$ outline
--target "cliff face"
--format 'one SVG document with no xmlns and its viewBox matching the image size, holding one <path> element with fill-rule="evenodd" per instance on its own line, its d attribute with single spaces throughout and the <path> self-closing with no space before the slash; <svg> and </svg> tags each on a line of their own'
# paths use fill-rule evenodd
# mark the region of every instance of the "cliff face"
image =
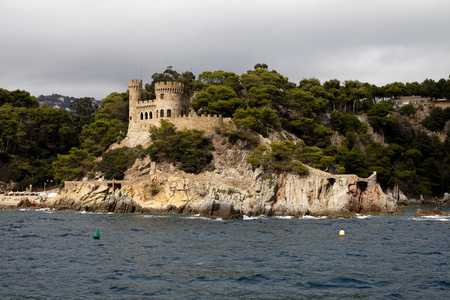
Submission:
<svg viewBox="0 0 450 300">
<path fill-rule="evenodd" d="M 185 173 L 168 164 L 156 164 L 148 159 L 138 160 L 132 168 L 127 171 L 126 180 L 118 182 L 92 181 L 67 182 L 65 187 L 57 197 L 48 200 L 46 205 L 58 209 L 65 209 L 69 208 L 88 211 L 141 212 L 163 212 L 198 213 L 206 217 L 237 218 L 247 215 L 283 215 L 300 216 L 305 215 L 350 216 L 360 213 L 394 213 L 398 210 L 396 201 L 384 193 L 376 182 L 376 173 L 366 179 L 360 178 L 355 175 L 335 175 L 311 168 L 308 176 L 300 176 L 292 174 L 273 174 L 263 173 L 261 169 L 254 170 L 245 160 L 251 151 L 225 148 L 218 146 L 214 158 L 215 171 L 207 172 L 197 175 Z"/>
</svg>

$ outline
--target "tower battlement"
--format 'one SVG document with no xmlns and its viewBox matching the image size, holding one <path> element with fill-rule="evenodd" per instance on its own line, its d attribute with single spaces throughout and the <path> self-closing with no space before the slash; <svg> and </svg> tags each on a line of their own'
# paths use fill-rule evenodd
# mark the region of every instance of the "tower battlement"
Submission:
<svg viewBox="0 0 450 300">
<path fill-rule="evenodd" d="M 142 80 L 140 79 L 129 79 L 128 82 L 128 88 L 131 89 L 138 89 L 142 90 Z"/>
<path fill-rule="evenodd" d="M 184 84 L 179 82 L 157 82 L 159 83 L 155 83 L 155 93 L 158 94 L 164 93 L 171 94 L 175 94 L 182 95 L 184 91 Z"/>
</svg>

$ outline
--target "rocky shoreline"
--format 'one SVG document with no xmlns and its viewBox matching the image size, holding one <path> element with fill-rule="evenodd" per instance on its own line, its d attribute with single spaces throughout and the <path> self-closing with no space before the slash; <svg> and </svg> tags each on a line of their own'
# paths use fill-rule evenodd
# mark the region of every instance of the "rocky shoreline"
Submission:
<svg viewBox="0 0 450 300">
<path fill-rule="evenodd" d="M 251 152 L 247 150 L 228 149 L 217 145 L 213 163 L 216 170 L 195 174 L 186 173 L 167 163 L 154 163 L 148 157 L 138 160 L 125 174 L 125 180 L 117 181 L 105 181 L 100 174 L 94 180 L 66 181 L 64 186 L 55 197 L 49 198 L 43 203 L 29 203 L 25 201 L 19 203 L 18 207 L 29 206 L 59 210 L 69 210 L 104 213 L 163 213 L 196 214 L 209 218 L 238 219 L 248 216 L 286 216 L 301 217 L 305 215 L 335 217 L 354 217 L 358 214 L 394 214 L 403 212 L 398 206 L 408 204 L 407 199 L 401 192 L 395 189 L 385 194 L 377 182 L 376 172 L 367 178 L 360 178 L 355 175 L 333 174 L 309 167 L 309 174 L 304 176 L 287 173 L 269 173 L 259 168 L 255 169 L 245 161 Z"/>
<path fill-rule="evenodd" d="M 54 199 L 44 202 L 30 201 L 27 197 L 23 197 L 20 201 L 10 205 L 2 206 L 2 209 L 11 209 L 29 207 L 39 209 L 45 208 L 55 210 L 71 210 L 95 213 L 164 213 L 187 214 L 197 214 L 202 217 L 211 218 L 219 218 L 224 220 L 233 219 L 241 219 L 245 216 L 284 216 L 301 217 L 307 215 L 318 217 L 323 216 L 330 218 L 350 218 L 355 217 L 360 214 L 394 214 L 403 213 L 400 207 L 396 207 L 394 211 L 383 211 L 374 206 L 372 210 L 361 210 L 357 211 L 353 210 L 351 205 L 339 211 L 319 212 L 313 211 L 295 212 L 284 207 L 258 204 L 249 210 L 244 211 L 237 209 L 231 201 L 226 200 L 206 199 L 193 203 L 178 204 L 172 203 L 160 208 L 152 207 L 148 205 L 142 205 L 125 194 L 124 195 L 120 189 L 116 189 L 113 194 L 108 194 L 110 190 L 103 188 L 99 189 L 98 185 L 96 189 L 91 189 L 85 196 L 83 201 L 78 201 L 72 197 L 60 197 L 64 194 L 75 192 L 73 190 L 67 191 L 63 191 Z M 436 209 L 422 211 L 418 209 L 415 216 L 440 214 L 440 211 Z M 410 205 L 418 205 L 415 202 Z M 97 198 L 98 202 L 93 198 Z"/>
<path fill-rule="evenodd" d="M 59 194 L 38 206 L 58 210 L 70 209 L 80 211 L 105 213 L 109 212 L 120 213 L 171 213 L 198 214 L 206 218 L 239 219 L 248 216 L 287 216 L 300 217 L 305 215 L 335 217 L 354 217 L 358 214 L 387 214 L 402 213 L 393 197 L 386 195 L 376 181 L 376 172 L 370 178 L 360 178 L 355 175 L 335 175 L 312 168 L 307 176 L 303 176 L 286 173 L 278 174 L 266 174 L 258 169 L 254 170 L 248 167 L 239 170 L 230 168 L 195 175 L 185 173 L 167 164 L 156 164 L 144 160 L 137 163 L 127 174 L 128 180 L 111 182 L 100 180 L 67 182 Z"/>
</svg>

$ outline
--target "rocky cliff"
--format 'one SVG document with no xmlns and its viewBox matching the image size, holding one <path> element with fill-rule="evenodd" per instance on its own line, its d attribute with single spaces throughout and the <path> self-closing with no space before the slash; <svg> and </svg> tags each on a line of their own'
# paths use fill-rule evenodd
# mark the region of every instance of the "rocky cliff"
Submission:
<svg viewBox="0 0 450 300">
<path fill-rule="evenodd" d="M 66 186 L 57 197 L 48 200 L 46 205 L 58 209 L 71 209 L 106 212 L 162 212 L 197 213 L 207 217 L 219 217 L 224 219 L 239 218 L 243 216 L 267 215 L 292 216 L 314 215 L 341 216 L 348 217 L 360 213 L 394 213 L 398 211 L 396 200 L 390 196 L 384 194 L 377 182 L 375 173 L 368 178 L 360 178 L 355 175 L 335 175 L 311 168 L 308 175 L 302 176 L 286 173 L 264 173 L 262 169 L 255 169 L 245 161 L 250 151 L 222 146 L 216 141 L 216 150 L 213 163 L 216 169 L 197 175 L 185 173 L 166 163 L 158 164 L 150 161 L 148 157 L 137 161 L 126 173 L 126 180 L 114 182 L 98 180 L 92 181 L 66 182 Z"/>
</svg>

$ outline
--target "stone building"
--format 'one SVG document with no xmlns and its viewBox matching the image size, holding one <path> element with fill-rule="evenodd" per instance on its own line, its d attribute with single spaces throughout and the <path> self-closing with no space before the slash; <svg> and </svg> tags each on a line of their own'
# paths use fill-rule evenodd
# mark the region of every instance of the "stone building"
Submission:
<svg viewBox="0 0 450 300">
<path fill-rule="evenodd" d="M 149 143 L 149 130 L 151 126 L 160 126 L 160 120 L 165 119 L 175 124 L 178 130 L 191 129 L 203 130 L 206 132 L 213 132 L 217 127 L 221 127 L 222 122 L 231 120 L 231 118 L 224 118 L 218 115 L 212 116 L 199 116 L 192 110 L 191 103 L 195 98 L 184 95 L 184 84 L 179 82 L 160 82 L 155 84 L 155 89 L 156 99 L 148 100 L 142 100 L 142 80 L 138 79 L 130 79 L 128 82 L 129 96 L 129 124 L 127 137 L 124 141 L 130 148 L 140 144 L 144 145 Z"/>
</svg>

